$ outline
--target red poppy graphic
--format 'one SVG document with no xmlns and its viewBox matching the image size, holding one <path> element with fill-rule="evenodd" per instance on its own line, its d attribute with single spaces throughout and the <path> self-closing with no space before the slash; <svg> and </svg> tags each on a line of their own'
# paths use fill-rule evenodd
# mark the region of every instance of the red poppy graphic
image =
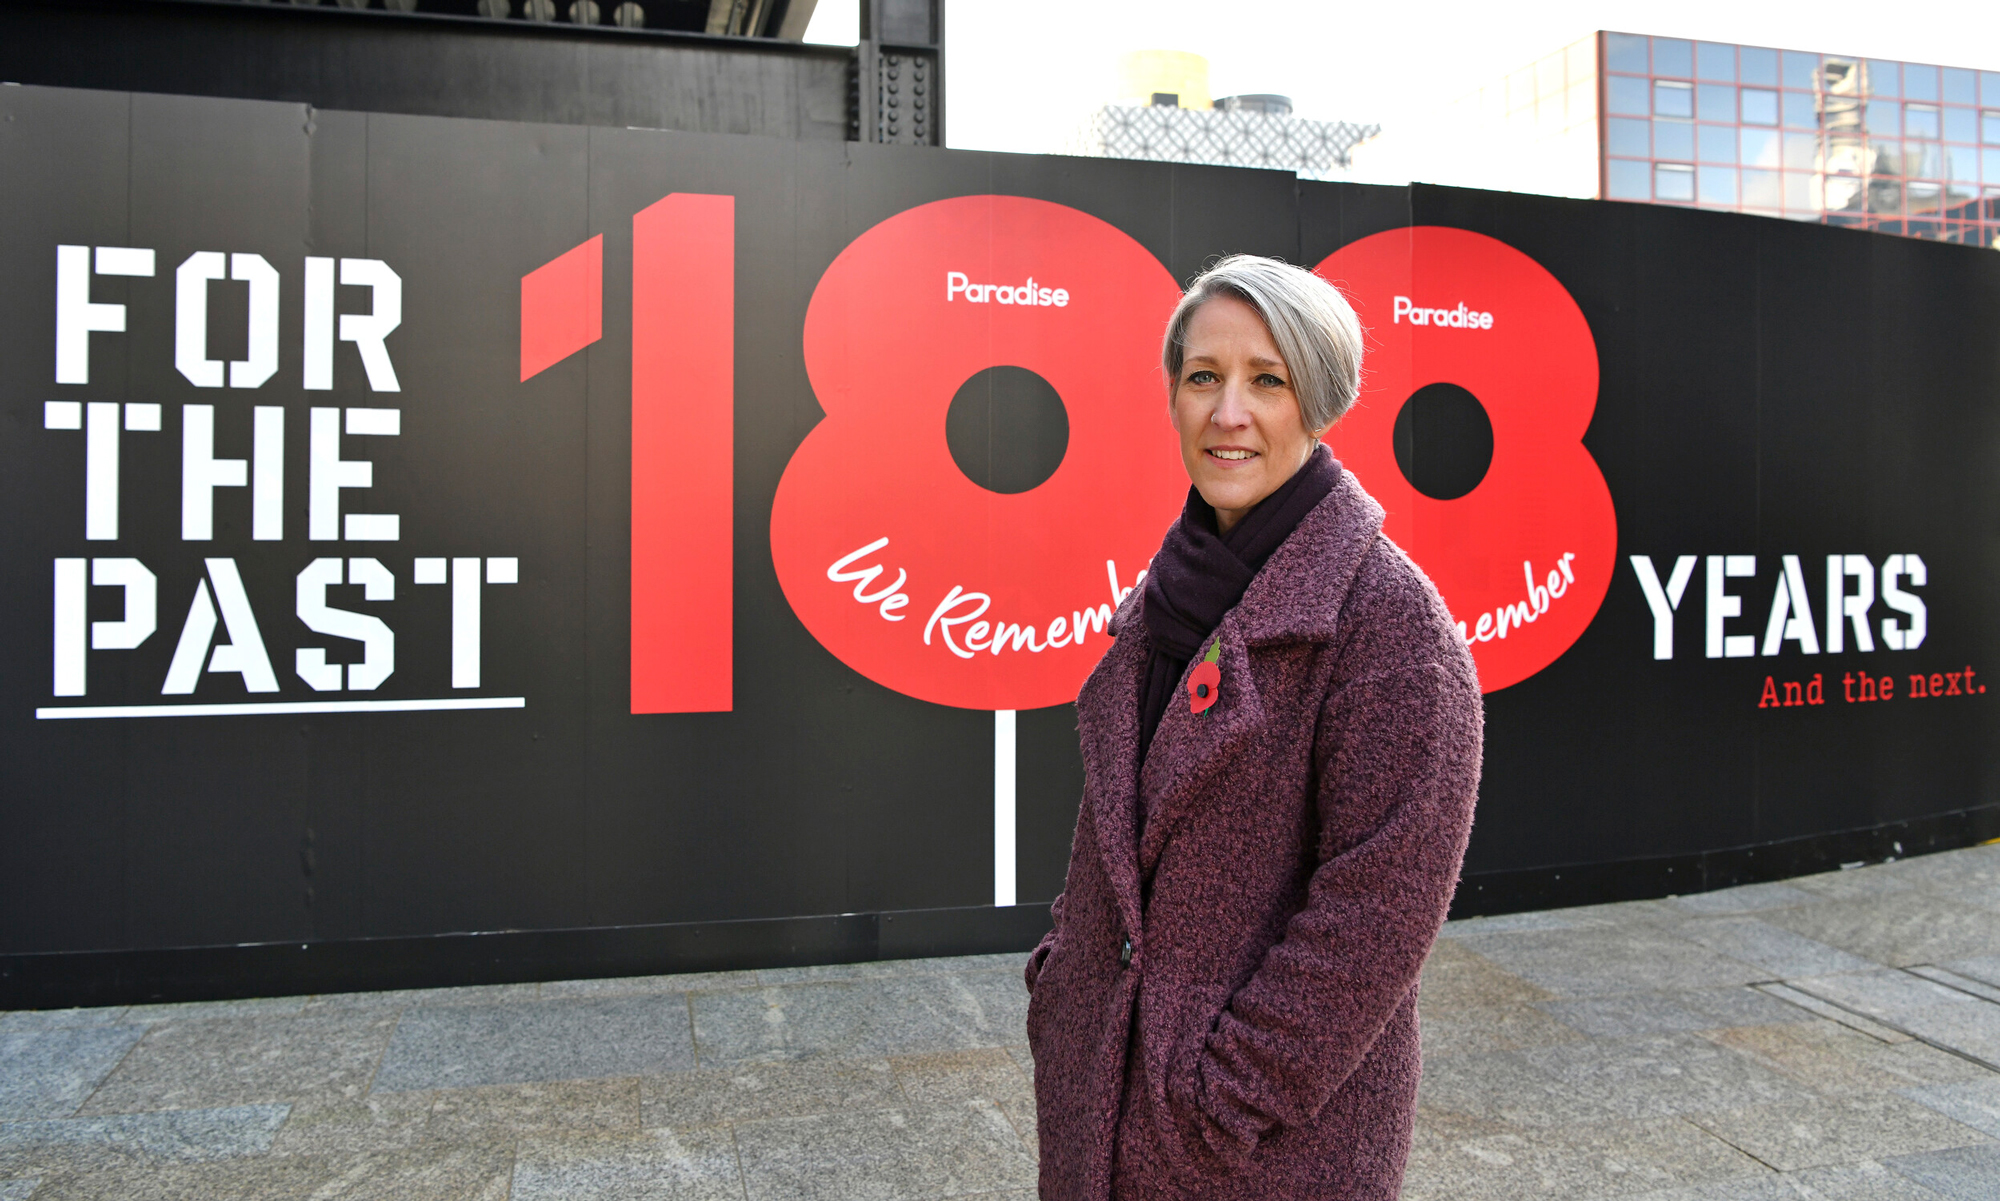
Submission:
<svg viewBox="0 0 2000 1201">
<path fill-rule="evenodd" d="M 1561 282 L 1531 257 L 1493 238 L 1462 229 L 1428 226 L 1380 232 L 1343 247 L 1319 265 L 1318 274 L 1344 288 L 1369 335 L 1364 386 L 1353 408 L 1327 436 L 1339 457 L 1387 511 L 1383 531 L 1414 558 L 1438 587 L 1473 654 L 1483 691 L 1491 693 L 1529 678 L 1558 659 L 1590 625 L 1607 593 L 1616 562 L 1617 518 L 1605 478 L 1582 440 L 1598 401 L 1599 365 L 1591 327 Z M 1446 501 L 1420 494 L 1402 473 L 1393 450 L 1399 412 L 1417 391 L 1442 382 L 1470 392 L 1491 423 L 1491 466 L 1472 492 Z"/>
<path fill-rule="evenodd" d="M 1102 220 L 1061 204 L 1014 196 L 978 195 L 940 200 L 898 213 L 862 233 L 828 266 L 807 307 L 802 342 L 808 377 L 825 416 L 798 447 L 778 484 L 770 519 L 771 554 L 785 597 L 807 630 L 839 660 L 879 684 L 927 702 L 977 709 L 1029 709 L 1069 703 L 1110 642 L 1105 625 L 1182 506 L 1187 484 L 1165 408 L 1158 363 L 1160 333 L 1179 296 L 1173 276 L 1139 241 Z M 1054 475 L 1027 492 L 1003 494 L 974 483 L 955 462 L 946 437 L 948 410 L 965 381 L 996 365 L 1032 371 L 1058 393 L 1068 421 L 1068 446 Z M 1035 304 L 1020 300 L 1035 279 Z"/>
<path fill-rule="evenodd" d="M 1189 674 L 1187 686 L 1190 697 L 1190 712 L 1196 714 L 1201 714 L 1216 703 L 1219 695 L 1220 671 L 1218 663 L 1214 661 L 1205 661 L 1196 665 Z"/>
</svg>

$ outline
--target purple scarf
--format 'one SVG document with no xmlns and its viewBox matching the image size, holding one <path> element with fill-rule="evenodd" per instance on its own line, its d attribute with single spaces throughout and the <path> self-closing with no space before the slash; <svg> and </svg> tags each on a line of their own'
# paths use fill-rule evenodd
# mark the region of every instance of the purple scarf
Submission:
<svg viewBox="0 0 2000 1201">
<path fill-rule="evenodd" d="M 1151 563 L 1144 586 L 1144 615 L 1153 648 L 1142 693 L 1142 760 L 1189 663 L 1226 614 L 1237 603 L 1266 561 L 1337 484 L 1343 468 L 1322 443 L 1293 475 L 1225 534 L 1218 535 L 1215 510 L 1191 486 L 1181 519 L 1170 530 L 1161 549 Z"/>
</svg>

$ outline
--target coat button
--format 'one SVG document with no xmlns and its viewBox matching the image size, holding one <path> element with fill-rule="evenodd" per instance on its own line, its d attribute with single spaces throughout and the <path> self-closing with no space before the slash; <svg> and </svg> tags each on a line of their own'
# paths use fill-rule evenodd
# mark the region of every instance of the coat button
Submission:
<svg viewBox="0 0 2000 1201">
<path fill-rule="evenodd" d="M 1119 961 L 1122 966 L 1129 966 L 1132 956 L 1132 947 L 1129 939 L 1122 940 L 1119 956 Z"/>
</svg>

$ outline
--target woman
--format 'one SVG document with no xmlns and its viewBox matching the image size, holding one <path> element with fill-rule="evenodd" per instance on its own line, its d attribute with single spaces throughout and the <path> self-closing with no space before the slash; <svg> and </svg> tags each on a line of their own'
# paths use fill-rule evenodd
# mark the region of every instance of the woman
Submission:
<svg viewBox="0 0 2000 1201">
<path fill-rule="evenodd" d="M 1358 393 L 1362 331 L 1339 291 L 1305 271 L 1270 259 L 1236 255 L 1217 264 L 1190 287 L 1171 319 L 1162 352 L 1170 409 L 1192 485 L 1183 514 L 1113 622 L 1116 641 L 1078 696 L 1086 788 L 1055 928 L 1028 960 L 1028 1036 L 1035 1056 L 1043 1199 L 1161 1198 L 1393 1198 L 1399 1192 L 1420 1073 L 1416 1005 L 1419 971 L 1446 914 L 1469 830 L 1480 761 L 1483 710 L 1473 664 L 1432 584 L 1381 531 L 1383 511 L 1318 441 Z"/>
</svg>

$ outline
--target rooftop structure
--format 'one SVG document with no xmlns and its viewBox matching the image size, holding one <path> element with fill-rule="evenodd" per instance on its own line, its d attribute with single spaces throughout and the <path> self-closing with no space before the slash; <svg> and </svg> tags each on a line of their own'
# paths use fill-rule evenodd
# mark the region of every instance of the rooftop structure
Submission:
<svg viewBox="0 0 2000 1201">
<path fill-rule="evenodd" d="M 1346 178 L 1353 147 L 1379 133 L 1380 126 L 1295 118 L 1290 97 L 1263 93 L 1211 98 L 1206 59 L 1179 51 L 1148 50 L 1127 54 L 1120 62 L 1119 101 L 1091 114 L 1068 149 L 1085 156 L 1282 169 L 1313 179 Z"/>
</svg>

